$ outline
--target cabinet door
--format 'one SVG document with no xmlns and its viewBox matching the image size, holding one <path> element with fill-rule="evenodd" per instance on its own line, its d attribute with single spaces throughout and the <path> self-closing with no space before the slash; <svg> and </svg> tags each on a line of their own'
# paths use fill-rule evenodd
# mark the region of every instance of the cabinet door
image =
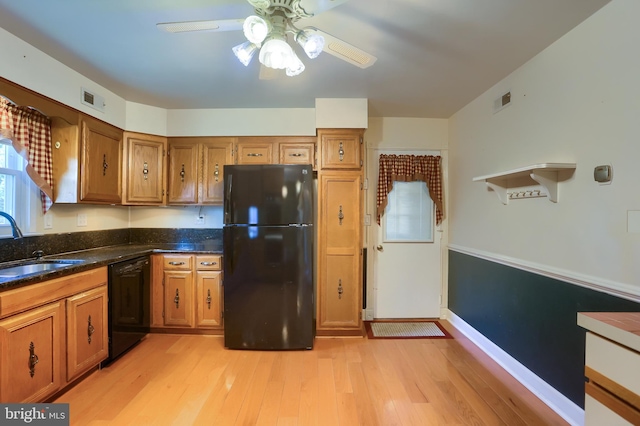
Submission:
<svg viewBox="0 0 640 426">
<path fill-rule="evenodd" d="M 167 142 L 166 138 L 155 136 L 127 132 L 124 136 L 125 142 L 124 182 L 125 186 L 123 204 L 162 205 L 164 201 L 165 154 Z"/>
<path fill-rule="evenodd" d="M 359 256 L 349 254 L 335 255 L 327 255 L 324 261 L 319 304 L 319 321 L 318 328 L 360 328 L 360 291 Z"/>
<path fill-rule="evenodd" d="M 220 328 L 222 325 L 222 297 L 221 272 L 217 271 L 197 271 L 196 276 L 197 320 L 196 327 L 207 328 Z"/>
<path fill-rule="evenodd" d="M 77 295 L 66 300 L 67 331 L 67 382 L 71 380 L 98 364 L 108 356 L 108 328 L 107 324 L 108 312 L 108 295 L 106 285 Z"/>
<path fill-rule="evenodd" d="M 244 140 L 239 140 L 237 144 L 237 164 L 273 164 L 273 142 L 262 142 L 258 139 L 250 138 L 244 138 Z"/>
<path fill-rule="evenodd" d="M 311 164 L 315 170 L 316 167 L 315 160 L 315 143 L 281 143 L 279 146 L 279 164 Z"/>
<path fill-rule="evenodd" d="M 318 130 L 321 153 L 321 169 L 360 169 L 362 166 L 362 131 L 356 130 L 342 129 L 344 130 Z"/>
<path fill-rule="evenodd" d="M 362 176 L 360 172 L 323 172 L 320 177 L 319 190 L 319 213 L 318 322 L 317 326 L 318 330 L 350 329 L 355 330 L 360 328 L 361 296 L 361 275 L 362 214 L 361 205 L 362 193 L 361 188 Z"/>
<path fill-rule="evenodd" d="M 122 147 L 122 131 L 99 121 L 83 117 L 81 121 L 81 146 L 80 201 L 120 204 L 122 200 L 121 183 Z"/>
<path fill-rule="evenodd" d="M 164 276 L 164 326 L 174 326 L 193 327 L 193 306 L 194 302 L 193 295 L 193 272 L 189 271 L 165 271 Z"/>
<path fill-rule="evenodd" d="M 202 144 L 203 161 L 202 184 L 200 202 L 210 204 L 222 204 L 224 187 L 223 182 L 223 168 L 225 164 L 233 164 L 233 159 L 232 155 L 234 138 L 220 138 L 220 140 Z"/>
<path fill-rule="evenodd" d="M 59 389 L 61 385 L 61 349 L 64 308 L 60 301 L 42 307 L 27 311 L 0 321 L 0 403 L 39 402 Z"/>
<path fill-rule="evenodd" d="M 198 176 L 199 172 L 198 161 L 198 153 L 199 145 L 196 143 L 190 143 L 169 143 L 169 164 L 168 181 L 169 189 L 168 203 L 181 204 L 196 204 L 198 192 Z"/>
</svg>

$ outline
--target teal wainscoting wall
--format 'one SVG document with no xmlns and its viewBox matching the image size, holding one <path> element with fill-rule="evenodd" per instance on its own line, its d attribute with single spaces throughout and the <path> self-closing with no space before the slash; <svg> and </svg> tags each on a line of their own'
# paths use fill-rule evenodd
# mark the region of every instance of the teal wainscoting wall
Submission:
<svg viewBox="0 0 640 426">
<path fill-rule="evenodd" d="M 584 408 L 584 362 L 585 330 L 577 325 L 577 313 L 593 311 L 614 312 L 640 311 L 640 304 L 593 290 L 501 264 L 450 250 L 449 255 L 449 309 L 468 324 L 577 405 Z"/>
</svg>

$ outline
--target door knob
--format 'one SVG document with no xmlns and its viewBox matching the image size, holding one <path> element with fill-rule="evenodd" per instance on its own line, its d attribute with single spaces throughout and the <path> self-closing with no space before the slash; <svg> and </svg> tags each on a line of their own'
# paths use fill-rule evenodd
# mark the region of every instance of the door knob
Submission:
<svg viewBox="0 0 640 426">
<path fill-rule="evenodd" d="M 379 251 L 383 251 L 383 246 L 381 245 L 377 245 L 376 249 Z"/>
</svg>

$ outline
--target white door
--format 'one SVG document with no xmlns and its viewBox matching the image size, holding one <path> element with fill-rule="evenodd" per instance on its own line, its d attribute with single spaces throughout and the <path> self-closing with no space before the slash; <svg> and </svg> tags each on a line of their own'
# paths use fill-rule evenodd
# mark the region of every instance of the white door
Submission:
<svg viewBox="0 0 640 426">
<path fill-rule="evenodd" d="M 389 225 L 391 228 L 400 226 L 397 221 L 404 221 L 401 214 L 394 224 L 385 224 L 385 214 L 378 227 L 375 217 L 371 217 L 369 257 L 373 263 L 371 270 L 373 277 L 367 281 L 373 284 L 373 314 L 375 319 L 396 318 L 438 318 L 440 314 L 442 280 L 441 261 L 441 231 L 433 225 L 431 242 L 408 242 L 390 241 L 385 236 L 385 225 Z M 377 190 L 378 161 L 380 153 L 389 154 L 441 155 L 437 152 L 407 152 L 373 151 L 371 157 L 369 172 L 369 181 L 374 192 Z M 415 187 L 408 191 L 402 190 L 406 198 L 415 197 Z M 427 194 L 424 181 L 412 185 L 422 186 Z M 394 192 L 400 186 L 394 184 Z M 412 203 L 418 208 L 420 203 Z M 433 210 L 431 216 L 436 216 Z"/>
</svg>

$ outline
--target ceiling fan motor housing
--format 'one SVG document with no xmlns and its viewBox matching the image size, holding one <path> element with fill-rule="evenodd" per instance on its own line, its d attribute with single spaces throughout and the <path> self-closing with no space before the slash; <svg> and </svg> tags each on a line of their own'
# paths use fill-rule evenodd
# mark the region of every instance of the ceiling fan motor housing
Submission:
<svg viewBox="0 0 640 426">
<path fill-rule="evenodd" d="M 276 11 L 280 11 L 284 12 L 285 16 L 292 21 L 295 21 L 301 18 L 309 18 L 313 16 L 313 14 L 307 13 L 300 4 L 300 0 L 247 0 L 256 10 L 256 12 L 262 15 L 271 15 Z"/>
</svg>

